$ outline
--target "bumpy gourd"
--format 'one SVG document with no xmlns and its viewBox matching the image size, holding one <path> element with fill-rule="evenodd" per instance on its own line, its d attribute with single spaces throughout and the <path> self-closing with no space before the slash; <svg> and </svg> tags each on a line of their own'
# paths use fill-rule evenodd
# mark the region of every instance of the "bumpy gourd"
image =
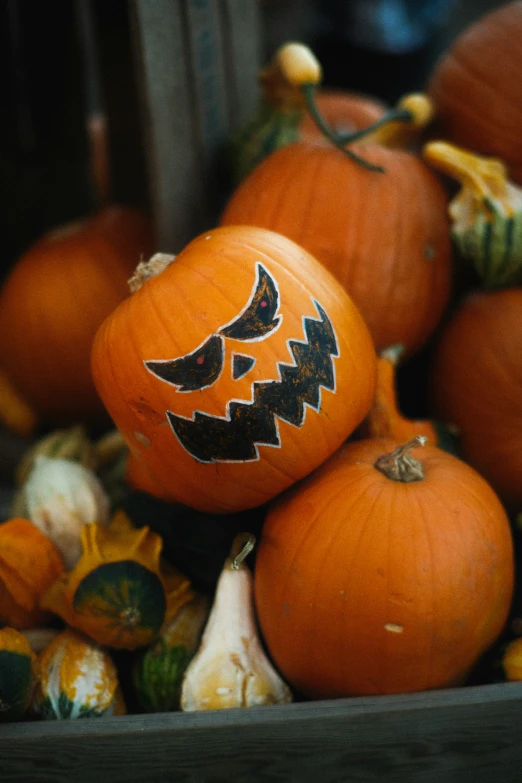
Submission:
<svg viewBox="0 0 522 783">
<path fill-rule="evenodd" d="M 107 527 L 96 524 L 82 526 L 81 537 L 83 553 L 73 570 L 55 581 L 42 597 L 41 605 L 62 617 L 71 627 L 84 633 L 99 643 L 108 647 L 130 649 L 147 646 L 158 636 L 164 623 L 172 618 L 182 606 L 193 597 L 188 579 L 160 559 L 162 544 L 161 538 L 147 527 L 135 530 L 123 512 L 117 512 Z"/>
<path fill-rule="evenodd" d="M 111 658 L 107 652 L 85 637 L 71 630 L 65 630 L 48 645 L 39 657 L 40 676 L 32 711 L 42 720 L 66 720 L 82 718 L 100 717 L 125 714 L 125 707 L 119 684 L 117 670 Z"/>
</svg>

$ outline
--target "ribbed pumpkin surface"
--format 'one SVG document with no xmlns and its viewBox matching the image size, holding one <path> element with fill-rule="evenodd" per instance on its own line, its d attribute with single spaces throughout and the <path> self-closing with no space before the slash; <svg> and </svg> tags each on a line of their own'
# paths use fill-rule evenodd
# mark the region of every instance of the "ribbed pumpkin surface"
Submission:
<svg viewBox="0 0 522 783">
<path fill-rule="evenodd" d="M 462 454 L 493 486 L 504 501 L 517 512 L 522 508 L 522 368 L 522 287 L 494 292 L 471 294 L 463 301 L 442 335 L 435 352 L 431 376 L 434 403 L 439 417 L 459 428 Z"/>
<path fill-rule="evenodd" d="M 505 4 L 487 14 L 466 29 L 440 59 L 428 84 L 428 90 L 435 103 L 440 136 L 479 153 L 501 157 L 508 166 L 511 179 L 522 184 L 522 101 L 520 95 L 522 79 L 522 2 L 517 1 Z"/>
<path fill-rule="evenodd" d="M 370 407 L 374 389 L 376 359 L 369 333 L 356 307 L 333 277 L 298 245 L 275 233 L 248 227 L 214 229 L 190 242 L 173 263 L 119 306 L 99 329 L 93 347 L 93 375 L 102 399 L 141 467 L 131 473 L 135 477 L 151 474 L 145 485 L 167 500 L 177 500 L 203 511 L 227 512 L 260 505 L 319 465 L 352 433 Z M 270 291 L 258 296 L 261 272 Z M 263 327 L 264 312 L 270 316 Z"/>
<path fill-rule="evenodd" d="M 372 466 L 379 456 L 391 452 L 398 444 L 385 438 L 349 443 L 306 480 L 279 498 L 268 512 L 258 549 L 255 573 L 255 597 L 260 626 L 271 656 L 288 683 L 304 694 L 318 698 L 417 691 L 460 684 L 483 651 L 497 638 L 506 620 L 513 589 L 513 549 L 509 521 L 496 495 L 478 473 L 462 462 L 435 447 L 416 448 L 412 454 L 424 467 L 424 479 L 410 483 L 394 482 Z"/>
<path fill-rule="evenodd" d="M 366 321 L 378 350 L 401 342 L 409 355 L 419 349 L 433 332 L 447 304 L 450 289 L 451 251 L 446 196 L 435 175 L 413 154 L 374 145 L 360 145 L 359 154 L 386 169 L 386 173 L 372 172 L 355 163 L 331 146 L 300 142 L 277 151 L 264 160 L 235 191 L 222 216 L 222 225 L 253 225 L 277 231 L 298 243 L 315 256 L 341 283 L 356 303 Z"/>
</svg>

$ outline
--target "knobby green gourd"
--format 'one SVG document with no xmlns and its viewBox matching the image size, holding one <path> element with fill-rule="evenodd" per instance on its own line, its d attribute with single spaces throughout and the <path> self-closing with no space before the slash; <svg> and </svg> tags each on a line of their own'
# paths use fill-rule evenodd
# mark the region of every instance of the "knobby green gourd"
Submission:
<svg viewBox="0 0 522 783">
<path fill-rule="evenodd" d="M 181 683 L 186 670 L 199 644 L 202 630 L 208 616 L 209 608 L 209 599 L 201 594 L 195 594 L 191 600 L 183 605 L 171 621 L 166 625 L 157 641 L 136 659 L 133 674 L 134 684 L 139 702 L 146 712 L 164 712 L 178 710 L 180 706 Z"/>
<path fill-rule="evenodd" d="M 471 262 L 485 287 L 490 288 L 518 285 L 522 282 L 522 189 L 508 180 L 506 165 L 497 158 L 480 156 L 446 142 L 436 141 L 425 145 L 423 152 L 424 159 L 435 168 L 459 181 L 463 187 L 451 202 L 448 209 L 452 224 L 452 237 L 462 256 Z"/>
</svg>

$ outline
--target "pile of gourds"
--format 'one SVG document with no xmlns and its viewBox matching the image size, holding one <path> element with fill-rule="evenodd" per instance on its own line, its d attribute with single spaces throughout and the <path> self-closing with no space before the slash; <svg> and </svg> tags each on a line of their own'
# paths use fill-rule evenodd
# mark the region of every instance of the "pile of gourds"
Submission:
<svg viewBox="0 0 522 783">
<path fill-rule="evenodd" d="M 472 24 L 439 60 L 422 95 L 408 95 L 389 111 L 371 98 L 332 95 L 320 87 L 321 69 L 311 51 L 300 43 L 283 46 L 261 77 L 263 96 L 259 114 L 231 140 L 228 150 L 237 184 L 217 226 L 196 237 L 176 256 L 150 252 L 151 237 L 142 217 L 134 214 L 123 230 L 104 214 L 86 231 L 46 238 L 20 260 L 0 292 L 0 405 L 4 422 L 23 435 L 65 422 L 71 427 L 41 436 L 19 465 L 12 518 L 0 524 L 0 711 L 1 720 L 119 715 L 127 711 L 197 710 L 285 703 L 291 700 L 412 692 L 470 683 L 479 663 L 491 655 L 489 679 L 521 679 L 520 599 L 515 591 L 522 503 L 522 454 L 518 443 L 522 414 L 522 103 L 521 1 L 508 3 Z M 427 419 L 408 418 L 401 411 L 401 379 L 419 356 L 424 358 Z M 72 259 L 65 276 L 52 242 Z M 99 437 L 107 413 L 116 428 Z M 129 296 L 122 291 L 132 261 Z"/>
</svg>

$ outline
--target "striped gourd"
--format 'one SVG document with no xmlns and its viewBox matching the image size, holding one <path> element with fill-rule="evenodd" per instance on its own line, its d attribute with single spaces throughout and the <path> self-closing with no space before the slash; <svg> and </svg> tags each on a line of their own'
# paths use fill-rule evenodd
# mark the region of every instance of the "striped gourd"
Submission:
<svg viewBox="0 0 522 783">
<path fill-rule="evenodd" d="M 461 255 L 472 263 L 484 287 L 489 288 L 517 285 L 522 282 L 522 189 L 509 181 L 504 163 L 500 159 L 483 157 L 445 142 L 431 142 L 424 147 L 424 158 L 436 168 L 458 180 L 463 187 L 449 205 L 449 213 L 452 220 L 452 237 Z"/>
<path fill-rule="evenodd" d="M 34 711 L 41 718 L 47 720 L 59 720 L 124 714 L 125 709 L 121 695 L 116 667 L 108 653 L 89 639 L 71 630 L 65 630 L 50 643 L 40 656 L 40 683 L 35 700 Z"/>
</svg>

